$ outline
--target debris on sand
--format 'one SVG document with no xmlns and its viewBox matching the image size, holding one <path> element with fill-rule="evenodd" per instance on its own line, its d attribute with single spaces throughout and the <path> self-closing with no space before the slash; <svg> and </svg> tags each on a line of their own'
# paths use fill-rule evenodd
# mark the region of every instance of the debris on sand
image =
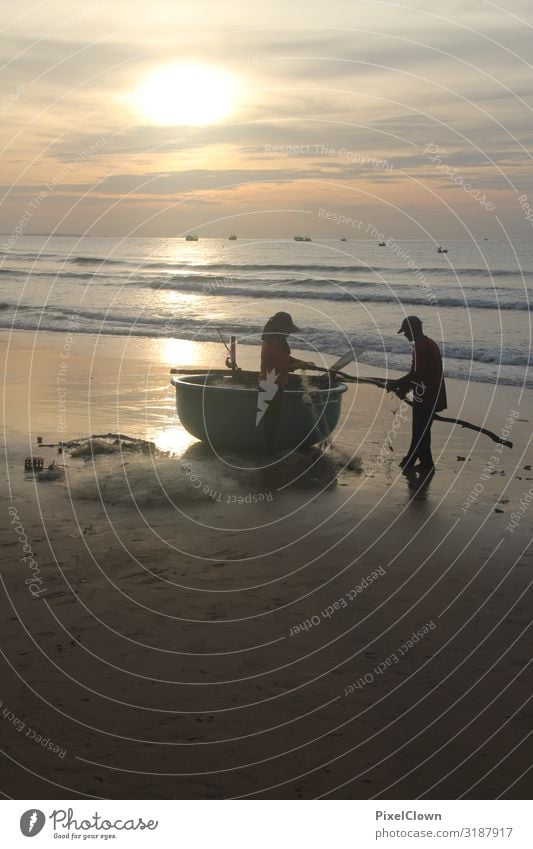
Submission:
<svg viewBox="0 0 533 849">
<path fill-rule="evenodd" d="M 36 478 L 40 481 L 52 481 L 62 479 L 65 474 L 64 467 L 55 463 L 54 461 L 45 467 L 44 461 L 42 457 L 30 457 L 25 459 L 25 474 L 26 480 Z"/>
<path fill-rule="evenodd" d="M 163 455 L 169 453 L 160 451 L 153 442 L 120 434 L 107 433 L 73 440 L 66 443 L 61 443 L 60 448 L 69 451 L 72 457 L 89 459 L 96 456 L 114 454 L 125 451 L 136 451 L 141 453 Z"/>
<path fill-rule="evenodd" d="M 37 472 L 37 476 L 38 480 L 43 481 L 53 481 L 61 479 L 65 477 L 64 467 L 58 465 L 53 461 L 47 468 Z"/>
<path fill-rule="evenodd" d="M 25 459 L 24 463 L 24 467 L 26 472 L 36 472 L 44 468 L 44 461 L 43 457 L 31 456 Z"/>
<path fill-rule="evenodd" d="M 350 459 L 348 461 L 345 468 L 350 471 L 360 474 L 363 471 L 362 460 L 360 456 L 355 455 Z"/>
<path fill-rule="evenodd" d="M 89 439 L 88 441 L 82 442 L 77 446 L 70 449 L 71 456 L 75 458 L 88 458 L 102 454 L 111 454 L 116 453 L 119 449 L 119 445 L 112 445 L 96 439 Z"/>
</svg>

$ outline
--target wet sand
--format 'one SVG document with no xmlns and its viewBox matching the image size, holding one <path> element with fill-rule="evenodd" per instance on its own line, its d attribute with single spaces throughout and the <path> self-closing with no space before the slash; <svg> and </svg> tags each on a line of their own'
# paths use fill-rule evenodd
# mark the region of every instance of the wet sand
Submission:
<svg viewBox="0 0 533 849">
<path fill-rule="evenodd" d="M 431 479 L 405 478 L 396 464 L 409 442 L 410 422 L 399 417 L 399 401 L 370 386 L 350 387 L 333 446 L 268 466 L 234 453 L 218 457 L 183 432 L 176 417 L 168 367 L 178 363 L 222 365 L 221 345 L 75 335 L 6 333 L 0 339 L 5 366 L 2 555 L 2 708 L 3 792 L 14 798 L 318 798 L 496 798 L 528 798 L 531 793 L 531 532 L 533 480 L 531 446 L 532 396 L 515 388 L 449 381 L 447 413 L 508 433 L 516 447 L 511 451 L 469 431 L 437 423 L 432 430 L 437 471 Z M 36 448 L 37 435 L 47 443 L 108 431 L 147 439 L 176 455 L 121 453 L 89 459 L 65 457 L 66 479 L 47 483 L 24 477 L 24 458 L 31 453 L 62 461 L 55 448 Z M 241 349 L 241 366 L 253 367 L 258 351 Z"/>
</svg>

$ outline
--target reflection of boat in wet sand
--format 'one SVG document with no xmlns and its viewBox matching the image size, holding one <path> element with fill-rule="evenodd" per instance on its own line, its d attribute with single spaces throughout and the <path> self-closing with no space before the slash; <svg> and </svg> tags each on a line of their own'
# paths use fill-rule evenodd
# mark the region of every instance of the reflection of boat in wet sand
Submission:
<svg viewBox="0 0 533 849">
<path fill-rule="evenodd" d="M 177 412 L 182 424 L 189 433 L 217 449 L 234 448 L 249 450 L 263 450 L 266 442 L 263 416 L 257 414 L 264 392 L 258 388 L 258 372 L 222 370 L 203 371 L 199 368 L 197 374 L 176 374 L 171 381 L 175 388 Z M 339 421 L 343 394 L 347 388 L 345 384 L 322 377 L 310 377 L 305 385 L 300 376 L 290 375 L 288 385 L 284 391 L 277 431 L 276 444 L 281 449 L 295 449 L 301 446 L 310 446 L 325 441 L 333 432 Z"/>
<path fill-rule="evenodd" d="M 199 238 L 196 234 L 187 234 L 185 238 L 186 241 L 194 241 L 194 242 L 198 241 L 198 237 Z"/>
</svg>

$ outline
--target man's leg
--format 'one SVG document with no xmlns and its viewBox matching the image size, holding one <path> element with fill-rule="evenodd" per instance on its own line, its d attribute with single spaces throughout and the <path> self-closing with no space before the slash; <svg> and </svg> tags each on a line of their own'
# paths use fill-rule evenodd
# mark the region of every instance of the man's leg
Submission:
<svg viewBox="0 0 533 849">
<path fill-rule="evenodd" d="M 266 448 L 269 453 L 274 453 L 276 449 L 276 439 L 279 420 L 281 413 L 281 406 L 283 395 L 283 389 L 280 387 L 270 402 L 264 418 L 265 420 L 265 434 Z"/>
<path fill-rule="evenodd" d="M 431 425 L 433 417 L 433 412 L 426 409 L 419 403 L 415 402 L 412 409 L 412 437 L 410 446 L 406 455 L 402 460 L 400 464 L 403 468 L 412 468 L 418 459 L 421 465 L 428 468 L 433 466 L 433 460 L 431 454 Z"/>
<path fill-rule="evenodd" d="M 434 466 L 431 449 L 431 430 L 433 419 L 433 410 L 428 410 L 422 407 L 420 414 L 420 444 L 418 450 L 418 455 L 421 466 L 427 469 L 432 469 Z"/>
<path fill-rule="evenodd" d="M 407 453 L 401 460 L 399 465 L 403 468 L 412 468 L 417 460 L 417 444 L 415 422 L 413 416 L 412 427 L 412 434 L 411 443 Z"/>
</svg>

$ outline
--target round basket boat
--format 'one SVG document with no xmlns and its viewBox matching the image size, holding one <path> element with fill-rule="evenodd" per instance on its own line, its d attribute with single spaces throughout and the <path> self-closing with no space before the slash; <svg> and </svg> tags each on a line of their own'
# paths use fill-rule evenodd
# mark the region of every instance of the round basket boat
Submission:
<svg viewBox="0 0 533 849">
<path fill-rule="evenodd" d="M 187 431 L 200 440 L 207 442 L 217 449 L 234 448 L 263 451 L 266 444 L 264 421 L 265 401 L 257 383 L 257 373 L 245 372 L 225 375 L 212 373 L 176 376 L 170 381 L 175 387 L 177 412 L 181 422 Z M 284 389 L 276 435 L 276 447 L 280 449 L 293 449 L 317 444 L 327 439 L 335 429 L 339 420 L 343 394 L 347 388 L 344 383 L 330 383 L 322 378 L 310 378 L 308 387 L 304 387 L 300 377 L 290 374 L 288 386 Z"/>
</svg>

